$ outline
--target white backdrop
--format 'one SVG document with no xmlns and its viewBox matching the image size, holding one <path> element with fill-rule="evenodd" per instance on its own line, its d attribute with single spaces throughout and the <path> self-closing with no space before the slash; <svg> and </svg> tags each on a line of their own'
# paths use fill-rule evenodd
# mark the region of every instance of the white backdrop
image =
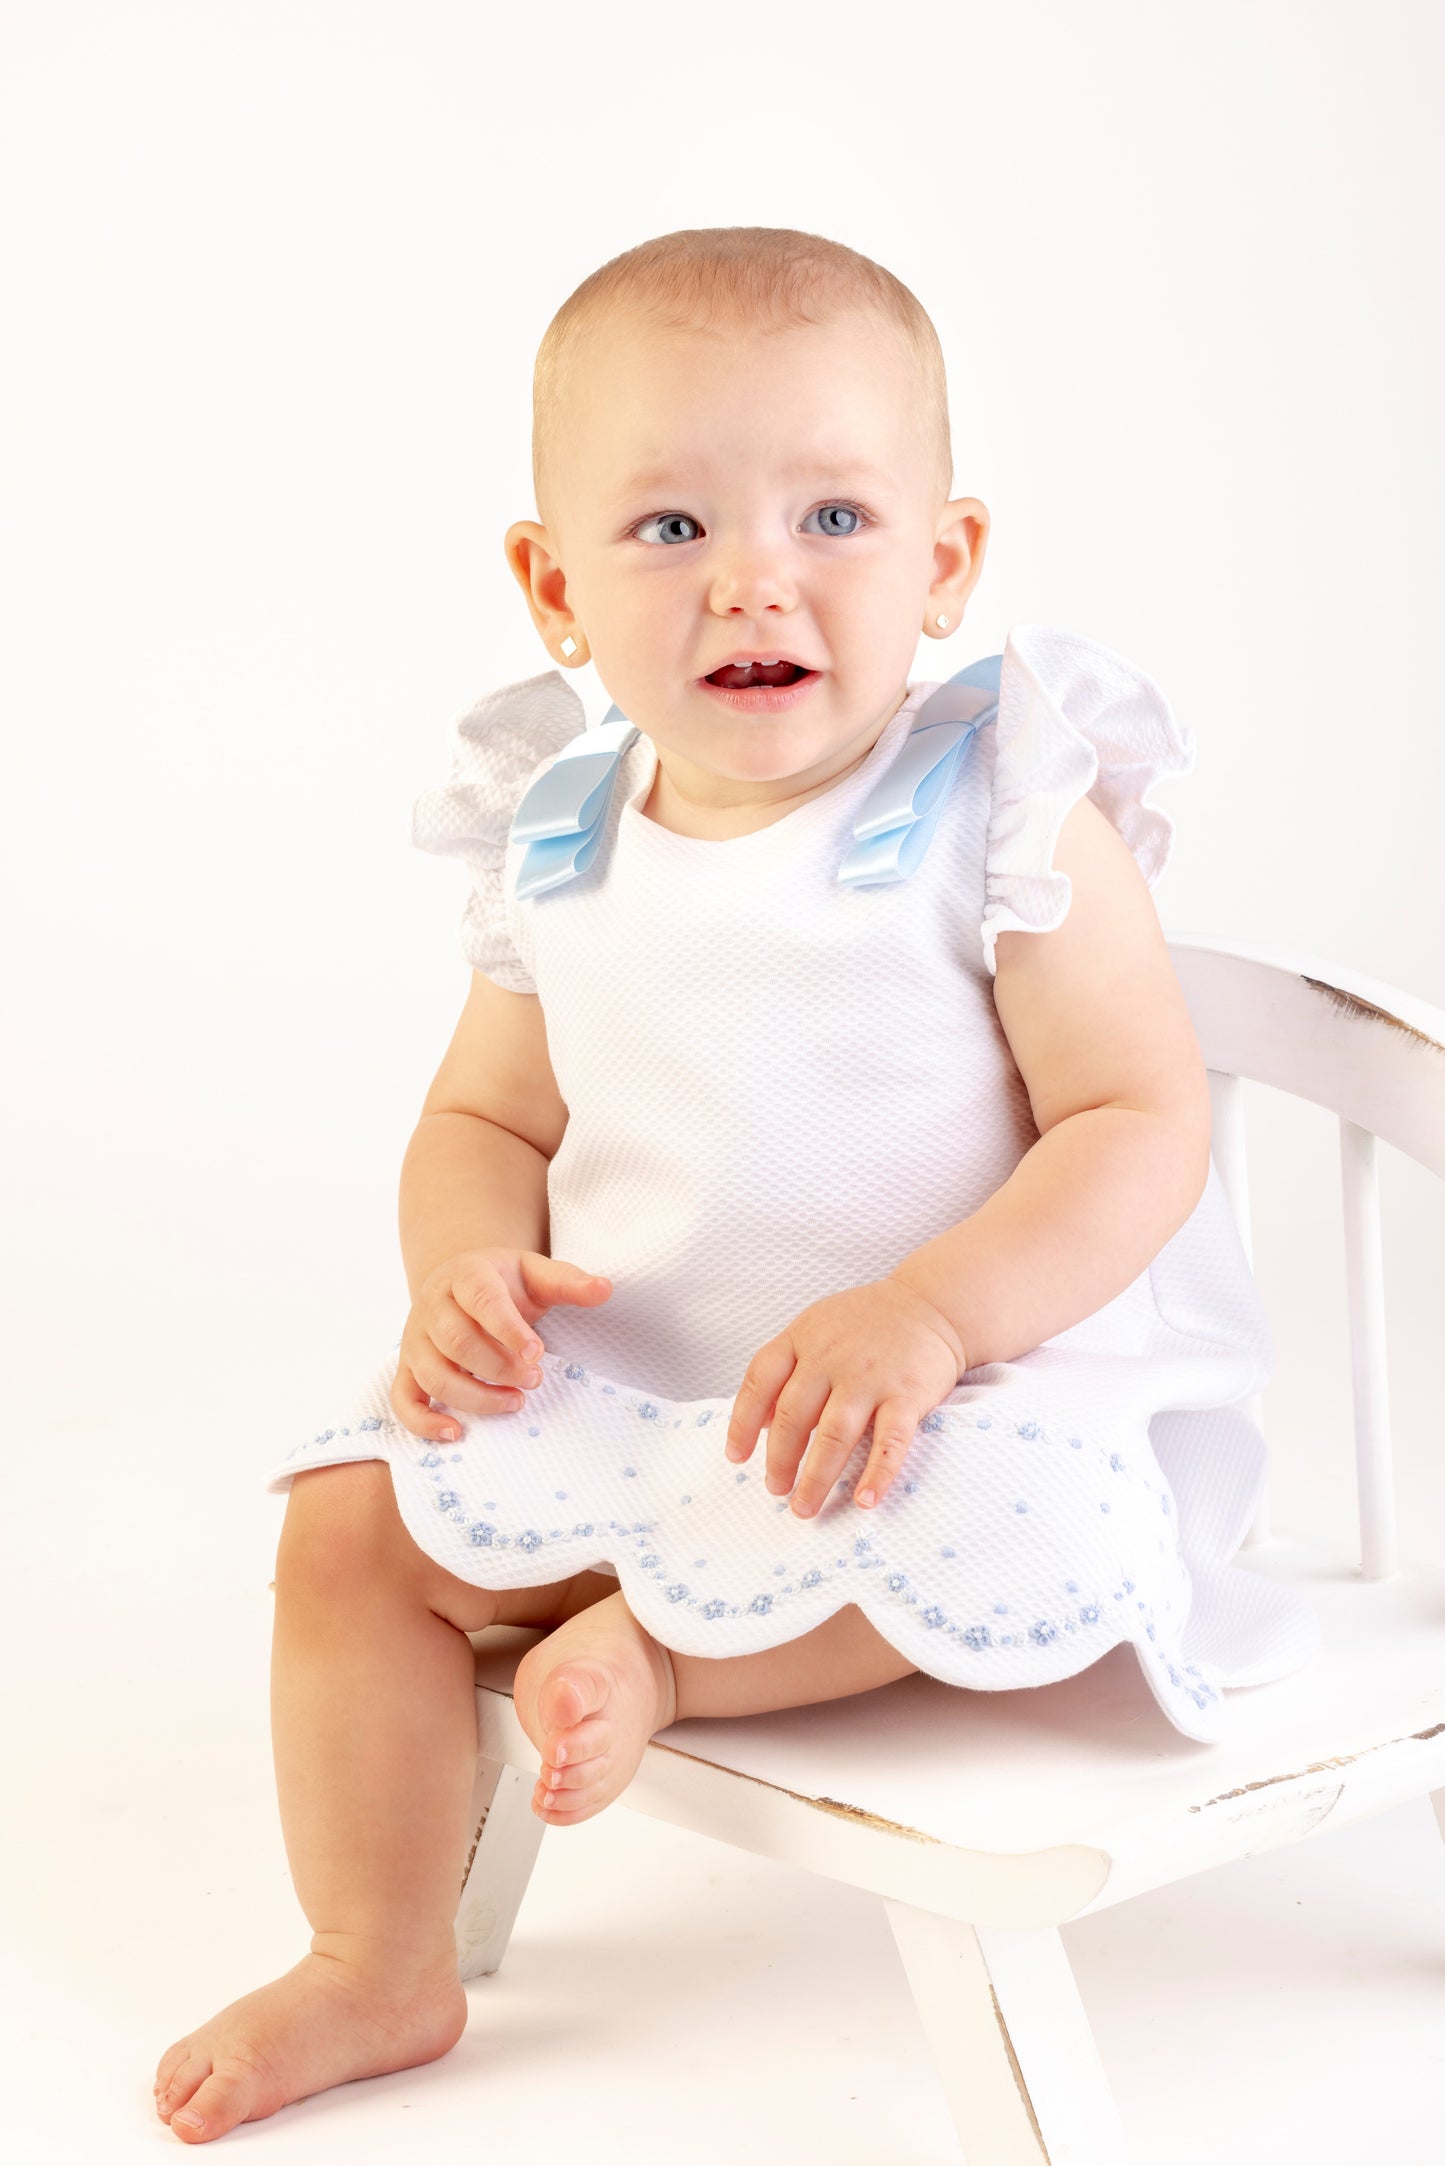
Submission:
<svg viewBox="0 0 1445 2166">
<path fill-rule="evenodd" d="M 1435 670 L 1442 560 L 1439 10 L 1387 0 L 1370 17 L 1332 0 L 1220 0 L 1207 12 L 1144 0 L 696 12 L 656 1 L 509 11 L 442 3 L 8 0 L 0 81 L 5 778 L 8 1524 L 14 1597 L 69 1583 L 77 1618 L 107 1620 L 93 1662 L 126 1660 L 124 1618 L 153 1614 L 174 1662 L 218 1584 L 265 1589 L 283 1510 L 260 1477 L 398 1337 L 407 1303 L 394 1222 L 400 1156 L 464 996 L 461 869 L 410 850 L 411 800 L 445 775 L 451 722 L 485 689 L 548 666 L 501 553 L 506 524 L 530 514 L 529 370 L 550 313 L 597 263 L 651 234 L 693 224 L 797 224 L 885 261 L 934 315 L 950 367 L 958 492 L 982 495 L 994 518 L 987 568 L 959 636 L 919 652 L 919 675 L 958 669 L 1026 618 L 1073 627 L 1120 649 L 1156 677 L 1200 744 L 1196 774 L 1159 791 L 1181 828 L 1157 901 L 1166 927 L 1305 949 L 1445 1004 L 1442 719 Z M 1253 1094 L 1257 1269 L 1280 1338 L 1281 1378 L 1266 1399 L 1284 1525 L 1330 1518 L 1348 1498 L 1347 1375 L 1332 1122 Z M 1445 1555 L 1445 1482 L 1434 1371 L 1445 1217 L 1436 1183 L 1384 1152 L 1396 1420 L 1416 1440 L 1400 1480 L 1408 1553 Z M 573 677 L 594 719 L 607 701 L 591 670 Z"/>
</svg>

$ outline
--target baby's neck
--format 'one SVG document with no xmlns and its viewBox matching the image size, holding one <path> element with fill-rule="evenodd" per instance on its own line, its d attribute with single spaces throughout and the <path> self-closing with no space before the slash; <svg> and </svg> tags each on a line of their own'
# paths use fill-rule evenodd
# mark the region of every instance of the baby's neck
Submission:
<svg viewBox="0 0 1445 2166">
<path fill-rule="evenodd" d="M 894 716 L 890 715 L 879 727 L 872 739 L 848 765 L 815 785 L 765 805 L 710 806 L 691 800 L 666 772 L 660 752 L 645 800 L 638 808 L 642 815 L 669 831 L 692 839 L 721 840 L 744 836 L 772 825 L 805 803 L 836 788 L 868 758 Z"/>
</svg>

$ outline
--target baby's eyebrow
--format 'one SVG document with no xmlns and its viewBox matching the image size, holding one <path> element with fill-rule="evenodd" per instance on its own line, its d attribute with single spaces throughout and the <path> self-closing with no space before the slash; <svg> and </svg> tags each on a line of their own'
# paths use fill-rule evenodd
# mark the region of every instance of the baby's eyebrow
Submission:
<svg viewBox="0 0 1445 2166">
<path fill-rule="evenodd" d="M 884 488 L 892 486 L 893 477 L 869 462 L 851 454 L 836 456 L 820 454 L 793 460 L 776 470 L 779 478 L 788 481 L 813 477 L 836 481 L 855 478 L 865 480 L 872 486 Z M 619 485 L 619 494 L 625 496 L 649 494 L 669 485 L 686 487 L 678 479 L 678 468 L 655 465 L 634 472 Z"/>
</svg>

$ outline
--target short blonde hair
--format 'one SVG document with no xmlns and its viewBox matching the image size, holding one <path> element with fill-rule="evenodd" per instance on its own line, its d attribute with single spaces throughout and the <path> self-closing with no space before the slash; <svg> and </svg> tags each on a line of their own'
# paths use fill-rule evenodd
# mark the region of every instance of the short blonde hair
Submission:
<svg viewBox="0 0 1445 2166">
<path fill-rule="evenodd" d="M 629 309 L 671 328 L 701 328 L 736 322 L 754 328 L 821 323 L 849 310 L 870 312 L 902 336 L 919 370 L 922 425 L 930 435 L 940 504 L 949 498 L 953 475 L 946 378 L 942 350 L 932 320 L 910 289 L 883 266 L 841 243 L 795 229 L 737 226 L 679 230 L 644 242 L 604 263 L 581 283 L 556 312 L 542 337 L 534 368 L 532 470 L 539 516 L 546 523 L 555 452 L 578 349 L 587 331 L 616 309 Z"/>
</svg>

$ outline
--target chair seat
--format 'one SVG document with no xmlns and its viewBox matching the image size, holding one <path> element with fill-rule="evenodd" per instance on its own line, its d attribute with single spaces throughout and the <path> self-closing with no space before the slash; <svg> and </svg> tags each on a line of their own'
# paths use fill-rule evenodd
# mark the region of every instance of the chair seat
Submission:
<svg viewBox="0 0 1445 2166">
<path fill-rule="evenodd" d="M 920 1674 L 838 1701 L 747 1717 L 681 1720 L 652 1740 L 621 1803 L 643 1813 L 973 1924 L 1024 1928 L 1062 1923 L 1193 1873 L 1371 1813 L 1445 1784 L 1445 1567 L 1408 1563 L 1390 1580 L 1362 1582 L 1357 1558 L 1338 1541 L 1291 1536 L 1240 1554 L 1238 1567 L 1296 1585 L 1322 1619 L 1322 1648 L 1306 1668 L 1277 1682 L 1226 1691 L 1230 1735 L 1209 1746 L 1182 1737 L 1156 1705 L 1131 1644 L 1120 1645 L 1084 1672 L 1049 1686 L 993 1693 L 956 1688 Z M 514 1714 L 510 1689 L 518 1660 L 541 1634 L 502 1626 L 474 1636 L 482 1754 L 535 1772 L 539 1759 Z"/>
</svg>

